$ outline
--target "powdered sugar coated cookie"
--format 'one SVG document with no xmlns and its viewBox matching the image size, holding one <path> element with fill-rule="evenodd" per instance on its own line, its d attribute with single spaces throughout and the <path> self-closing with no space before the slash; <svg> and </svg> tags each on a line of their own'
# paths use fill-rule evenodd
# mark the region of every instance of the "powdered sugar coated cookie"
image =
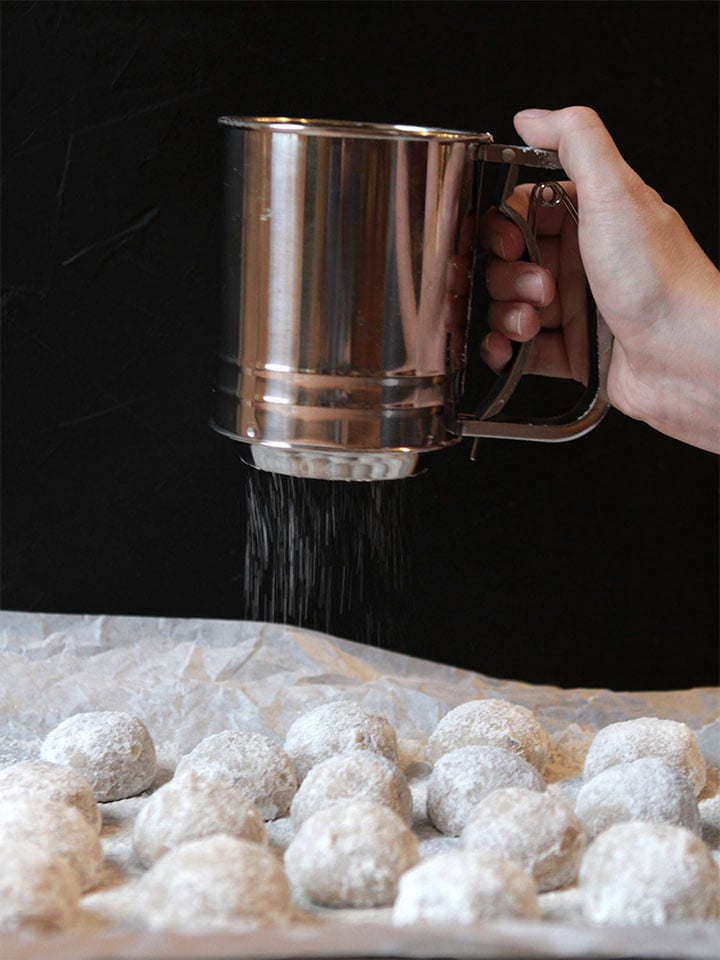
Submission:
<svg viewBox="0 0 720 960">
<path fill-rule="evenodd" d="M 609 767 L 622 763 L 628 763 L 646 757 L 658 757 L 679 768 L 692 784 L 696 797 L 702 790 L 706 777 L 706 765 L 692 730 L 683 722 L 646 717 L 611 724 L 600 730 L 592 741 L 586 757 L 583 775 L 585 780 L 590 780 Z"/>
<path fill-rule="evenodd" d="M 444 754 L 461 747 L 483 745 L 496 747 L 518 754 L 540 772 L 544 769 L 549 747 L 548 735 L 531 710 L 519 705 L 496 699 L 483 699 L 466 702 L 453 709 L 442 718 L 429 738 L 426 750 L 426 756 L 429 762 L 434 763 Z"/>
<path fill-rule="evenodd" d="M 398 895 L 393 908 L 393 923 L 398 926 L 419 923 L 462 924 L 489 921 L 539 918 L 539 911 L 534 881 L 518 865 L 505 858 L 491 854 L 479 856 L 473 851 L 462 850 L 443 853 L 429 858 L 405 873 L 400 879 Z"/>
<path fill-rule="evenodd" d="M 134 824 L 132 841 L 135 854 L 142 865 L 149 866 L 170 850 L 181 844 L 217 834 L 223 834 L 258 843 L 265 843 L 267 838 L 264 822 L 258 810 L 237 789 L 204 779 L 192 773 L 186 773 L 169 782 L 156 791 L 143 806 Z"/>
<path fill-rule="evenodd" d="M 660 925 L 674 921 L 712 920 L 720 917 L 720 873 L 710 851 L 696 835 L 684 828 L 666 824 L 631 822 L 612 826 L 594 841 L 581 864 L 579 882 L 583 897 L 583 912 L 586 919 L 599 924 L 649 924 Z"/>
<path fill-rule="evenodd" d="M 395 763 L 397 759 L 397 738 L 394 730 L 386 718 L 376 715 L 349 701 L 336 701 L 320 706 L 299 717 L 288 730 L 284 746 L 294 765 L 300 783 L 314 765 L 332 756 L 359 750 L 366 750 L 380 754 Z"/>
<path fill-rule="evenodd" d="M 273 923 L 282 924 L 289 918 L 292 908 L 292 896 L 287 879 L 278 858 L 264 846 L 253 842 L 220 834 L 180 845 L 158 860 L 141 881 L 145 922 L 151 927 L 193 932 L 208 930 L 229 924 L 250 927 Z"/>
<path fill-rule="evenodd" d="M 76 874 L 63 858 L 45 851 L 33 843 L 2 839 L 0 846 L 0 931 L 9 931 L 26 928 L 31 928 L 40 931 L 60 930 L 70 926 L 77 918 L 80 892 L 80 887 Z"/>
<path fill-rule="evenodd" d="M 149 788 L 155 777 L 157 766 L 154 745 L 149 733 L 140 719 L 127 713 L 112 711 L 97 711 L 77 714 L 60 723 L 46 738 L 41 748 L 40 756 L 43 760 L 72 767 L 92 782 L 97 801 L 106 802 L 134 796 Z"/>
<path fill-rule="evenodd" d="M 371 713 L 348 700 L 335 700 L 331 703 L 325 703 L 298 718 L 289 729 L 285 738 L 285 749 L 295 766 L 299 784 L 305 779 L 309 770 L 317 763 L 343 753 L 351 753 L 356 750 L 366 750 L 380 754 L 393 762 L 397 763 L 397 736 L 389 721 L 377 714 Z"/>
<path fill-rule="evenodd" d="M 95 798 L 93 785 L 85 776 L 70 767 L 37 760 L 28 760 L 0 769 L 0 802 L 8 795 L 19 791 L 32 799 L 59 801 L 77 809 L 94 829 L 99 833 L 102 823 L 102 816 Z"/>
<path fill-rule="evenodd" d="M 187 755 L 182 758 L 176 770 L 176 777 L 192 771 L 204 778 L 236 788 L 255 806 L 266 821 L 287 815 L 297 787 L 296 775 L 290 759 L 280 746 L 270 738 L 260 734 L 234 731 L 224 731 L 205 738 Z"/>
<path fill-rule="evenodd" d="M 356 800 L 336 803 L 310 816 L 302 825 L 285 853 L 285 864 L 290 881 L 310 902 L 331 907 L 375 907 L 390 904 L 395 899 L 399 877 L 418 861 L 417 839 L 400 818 L 386 806 L 367 800 Z"/>
<path fill-rule="evenodd" d="M 487 796 L 473 809 L 462 833 L 462 844 L 465 849 L 491 852 L 514 861 L 534 878 L 539 891 L 548 891 L 567 885 L 575 880 L 586 845 L 586 836 L 583 826 L 569 802 L 557 794 L 512 787 L 495 790 Z"/>
<path fill-rule="evenodd" d="M 647 757 L 628 763 L 617 764 L 607 768 L 583 785 L 577 797 L 576 811 L 592 838 L 617 823 L 632 821 L 665 822 L 685 827 L 700 835 L 701 829 L 699 808 L 693 788 L 686 776 L 676 767 L 659 758 Z"/>
<path fill-rule="evenodd" d="M 98 834 L 77 809 L 60 801 L 31 799 L 16 793 L 0 803 L 0 842 L 17 841 L 33 843 L 52 856 L 64 860 L 75 873 L 83 892 L 97 885 L 103 865 L 103 854 Z"/>
<path fill-rule="evenodd" d="M 365 799 L 381 803 L 393 810 L 409 825 L 412 821 L 413 806 L 411 793 L 406 778 L 397 766 L 383 756 L 366 751 L 356 751 L 350 754 L 334 756 L 314 766 L 303 781 L 291 804 L 291 816 L 297 828 L 313 813 L 340 800 Z"/>
<path fill-rule="evenodd" d="M 545 785 L 538 771 L 517 754 L 491 746 L 467 746 L 445 753 L 436 763 L 428 780 L 427 793 L 427 811 L 429 819 L 440 832 L 452 836 L 459 836 L 474 807 L 491 792 L 502 787 L 515 786 L 543 792 Z"/>
<path fill-rule="evenodd" d="M 708 846 L 716 848 L 720 847 L 720 793 L 699 801 L 699 811 L 701 824 L 702 838 Z"/>
</svg>

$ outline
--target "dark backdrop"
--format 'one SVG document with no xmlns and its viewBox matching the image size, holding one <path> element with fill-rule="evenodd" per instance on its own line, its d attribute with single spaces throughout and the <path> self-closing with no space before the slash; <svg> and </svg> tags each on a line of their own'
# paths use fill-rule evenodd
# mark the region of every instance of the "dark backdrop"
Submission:
<svg viewBox="0 0 720 960">
<path fill-rule="evenodd" d="M 510 118 L 521 107 L 590 104 L 601 113 L 630 162 L 684 217 L 710 256 L 717 257 L 717 6 L 714 2 L 472 3 L 5 2 L 2 6 L 3 76 L 2 604 L 5 609 L 244 618 L 262 612 L 492 674 L 538 682 L 637 689 L 717 682 L 717 459 L 671 440 L 613 411 L 592 435 L 564 446 L 485 441 L 474 465 L 464 444 L 438 456 L 405 494 L 342 493 L 348 543 L 332 544 L 324 573 L 327 603 L 313 593 L 289 612 L 249 602 L 243 578 L 249 474 L 237 446 L 208 430 L 220 290 L 221 137 L 214 120 L 220 114 L 315 116 L 490 130 L 497 140 L 516 142 Z M 386 528 L 400 523 L 410 543 L 405 583 L 360 540 L 353 510 Z M 341 609 L 332 605 L 333 580 L 355 548 L 367 584 Z M 283 499 L 263 505 L 282 529 Z M 342 496 L 323 489 L 310 494 L 320 505 Z"/>
</svg>

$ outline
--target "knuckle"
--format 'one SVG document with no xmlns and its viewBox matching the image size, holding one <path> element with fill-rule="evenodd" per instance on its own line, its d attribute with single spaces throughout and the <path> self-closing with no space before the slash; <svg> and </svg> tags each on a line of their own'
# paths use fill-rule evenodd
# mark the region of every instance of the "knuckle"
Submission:
<svg viewBox="0 0 720 960">
<path fill-rule="evenodd" d="M 561 118 L 566 126 L 576 130 L 584 129 L 593 126 L 601 125 L 602 122 L 598 114 L 593 108 L 579 105 L 575 105 L 566 108 L 560 111 Z"/>
</svg>

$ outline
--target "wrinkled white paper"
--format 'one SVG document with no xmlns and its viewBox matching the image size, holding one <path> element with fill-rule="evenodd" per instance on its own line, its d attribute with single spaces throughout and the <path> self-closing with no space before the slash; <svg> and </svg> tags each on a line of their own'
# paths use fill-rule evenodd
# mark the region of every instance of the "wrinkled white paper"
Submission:
<svg viewBox="0 0 720 960">
<path fill-rule="evenodd" d="M 0 612 L 0 764 L 36 755 L 41 739 L 65 717 L 88 710 L 125 710 L 142 718 L 159 747 L 162 780 L 170 777 L 175 760 L 208 735 L 226 729 L 255 731 L 282 741 L 290 724 L 302 713 L 332 699 L 347 698 L 387 717 L 398 732 L 404 768 L 422 759 L 425 741 L 441 716 L 458 704 L 477 697 L 504 698 L 533 709 L 555 743 L 545 774 L 550 782 L 578 775 L 593 732 L 610 722 L 647 715 L 686 721 L 694 729 L 709 765 L 720 766 L 720 694 L 716 688 L 671 692 L 616 693 L 605 690 L 571 690 L 500 680 L 293 627 L 245 622 L 36 614 Z M 194 937 L 112 928 L 112 909 L 92 914 L 103 892 L 86 897 L 88 917 L 96 916 L 81 932 L 45 938 L 7 937 L 0 950 L 1 958 L 46 956 L 54 960 L 98 957 L 313 957 L 373 956 L 491 957 L 574 956 L 717 957 L 720 930 L 717 924 L 621 930 L 558 922 L 497 924 L 460 929 L 390 927 L 387 910 L 349 916 L 349 911 L 322 911 L 314 923 L 299 923 L 283 929 Z M 132 818 L 142 800 L 106 805 L 107 822 Z M 127 852 L 109 830 L 104 842 L 108 859 L 122 864 Z M 353 922 L 353 936 L 347 938 L 348 923 Z"/>
</svg>

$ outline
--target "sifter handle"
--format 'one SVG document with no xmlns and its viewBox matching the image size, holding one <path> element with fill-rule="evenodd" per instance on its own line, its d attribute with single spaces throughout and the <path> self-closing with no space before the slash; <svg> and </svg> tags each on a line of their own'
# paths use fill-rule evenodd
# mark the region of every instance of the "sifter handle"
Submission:
<svg viewBox="0 0 720 960">
<path fill-rule="evenodd" d="M 588 384 L 579 401 L 563 414 L 547 418 L 532 417 L 501 419 L 501 413 L 522 377 L 534 340 L 514 345 L 513 356 L 483 407 L 472 415 L 460 413 L 458 431 L 462 436 L 499 438 L 559 442 L 580 437 L 599 423 L 609 408 L 607 393 L 607 377 L 612 347 L 612 337 L 588 289 Z M 480 147 L 480 160 L 509 164 L 498 209 L 521 230 L 530 261 L 540 264 L 541 260 L 535 233 L 538 207 L 563 204 L 576 224 L 579 218 L 575 205 L 559 183 L 552 181 L 536 184 L 531 193 L 527 220 L 506 202 L 517 184 L 519 166 L 556 170 L 562 169 L 556 152 L 528 147 L 487 144 Z"/>
</svg>

